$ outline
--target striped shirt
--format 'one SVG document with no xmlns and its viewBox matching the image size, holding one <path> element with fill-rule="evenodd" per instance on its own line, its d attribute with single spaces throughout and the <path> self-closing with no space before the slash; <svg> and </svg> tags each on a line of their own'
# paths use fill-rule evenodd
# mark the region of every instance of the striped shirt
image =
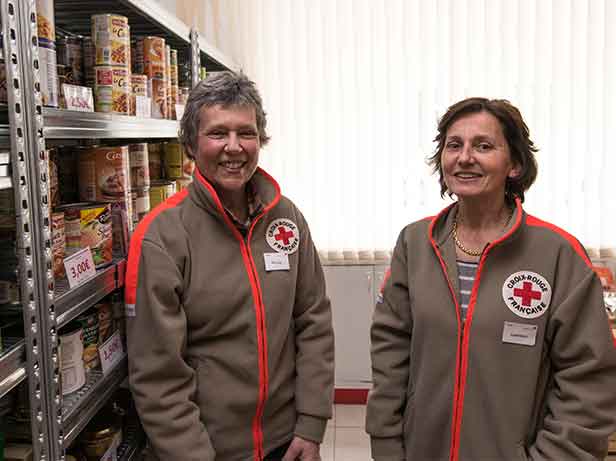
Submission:
<svg viewBox="0 0 616 461">
<path fill-rule="evenodd" d="M 461 320 L 464 322 L 469 304 L 471 293 L 479 263 L 461 261 L 457 261 L 459 285 L 460 290 L 459 295 L 461 311 Z"/>
</svg>

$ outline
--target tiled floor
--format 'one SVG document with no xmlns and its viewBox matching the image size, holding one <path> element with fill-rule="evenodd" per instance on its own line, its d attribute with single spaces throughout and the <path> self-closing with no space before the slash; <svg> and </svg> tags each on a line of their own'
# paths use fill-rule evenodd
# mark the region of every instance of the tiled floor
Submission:
<svg viewBox="0 0 616 461">
<path fill-rule="evenodd" d="M 321 446 L 321 453 L 322 461 L 370 461 L 369 439 L 364 429 L 365 413 L 365 405 L 335 405 L 333 418 L 329 422 L 323 443 Z"/>
</svg>

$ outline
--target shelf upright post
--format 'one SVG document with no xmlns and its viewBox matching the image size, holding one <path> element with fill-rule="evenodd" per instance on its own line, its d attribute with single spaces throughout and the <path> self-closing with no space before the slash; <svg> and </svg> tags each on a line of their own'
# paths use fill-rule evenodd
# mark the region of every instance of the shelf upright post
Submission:
<svg viewBox="0 0 616 461">
<path fill-rule="evenodd" d="M 22 109 L 26 122 L 26 148 L 29 173 L 32 182 L 29 188 L 31 206 L 31 230 L 33 243 L 31 255 L 33 263 L 33 271 L 36 275 L 34 286 L 35 298 L 39 320 L 38 331 L 41 338 L 38 349 L 41 357 L 42 388 L 38 392 L 46 402 L 47 416 L 46 420 L 48 440 L 49 459 L 55 461 L 64 461 L 62 445 L 61 417 L 62 399 L 59 372 L 58 338 L 53 297 L 54 285 L 52 266 L 52 255 L 49 193 L 48 162 L 43 131 L 43 117 L 40 73 L 44 71 L 39 60 L 37 28 L 36 0 L 20 0 L 19 13 L 23 77 L 22 89 L 26 99 Z"/>
<path fill-rule="evenodd" d="M 38 287 L 44 274 L 39 271 L 36 258 L 38 252 L 36 236 L 38 224 L 34 218 L 40 208 L 31 196 L 32 190 L 37 188 L 38 177 L 35 173 L 36 158 L 29 155 L 27 120 L 25 115 L 28 108 L 27 93 L 24 76 L 30 64 L 25 63 L 23 49 L 25 44 L 21 17 L 24 5 L 21 0 L 0 0 L 2 31 L 2 46 L 6 69 L 11 159 L 17 232 L 16 245 L 19 267 L 20 294 L 22 301 L 29 396 L 31 419 L 32 445 L 35 459 L 42 461 L 49 461 L 53 459 L 49 452 L 49 427 L 48 422 L 43 331 L 39 307 L 40 297 Z"/>
<path fill-rule="evenodd" d="M 196 87 L 200 80 L 200 59 L 199 38 L 198 31 L 193 27 L 190 32 L 191 50 L 191 72 L 192 88 Z"/>
</svg>

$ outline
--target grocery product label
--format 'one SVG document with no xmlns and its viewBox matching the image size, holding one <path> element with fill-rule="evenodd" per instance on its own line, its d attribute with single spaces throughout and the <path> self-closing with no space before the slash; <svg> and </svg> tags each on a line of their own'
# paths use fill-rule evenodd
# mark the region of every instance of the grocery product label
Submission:
<svg viewBox="0 0 616 461">
<path fill-rule="evenodd" d="M 89 247 L 83 249 L 64 259 L 64 264 L 67 276 L 69 282 L 69 286 L 71 289 L 81 285 L 96 275 L 95 267 L 90 248 Z"/>
<path fill-rule="evenodd" d="M 102 370 L 104 375 L 107 375 L 124 356 L 125 355 L 120 335 L 117 330 L 112 336 L 99 347 L 99 351 Z"/>
</svg>

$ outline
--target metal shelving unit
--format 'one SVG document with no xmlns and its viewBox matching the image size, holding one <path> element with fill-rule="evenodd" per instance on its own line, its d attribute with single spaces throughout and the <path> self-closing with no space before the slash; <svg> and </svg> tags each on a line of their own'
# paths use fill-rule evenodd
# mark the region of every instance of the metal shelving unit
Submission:
<svg viewBox="0 0 616 461">
<path fill-rule="evenodd" d="M 43 107 L 40 89 L 40 67 L 37 43 L 36 0 L 0 0 L 0 10 L 7 81 L 8 105 L 0 105 L 0 147 L 9 148 L 16 213 L 20 292 L 23 308 L 24 334 L 22 338 L 5 339 L 4 352 L 0 356 L 0 399 L 24 379 L 28 382 L 34 460 L 43 461 L 64 461 L 66 449 L 127 377 L 127 361 L 126 357 L 107 375 L 94 371 L 89 374 L 87 384 L 75 393 L 65 396 L 61 394 L 58 345 L 58 329 L 124 284 L 125 260 L 119 260 L 97 272 L 96 276 L 75 289 L 69 289 L 67 280 L 53 280 L 51 256 L 50 205 L 47 201 L 48 189 L 46 146 L 47 140 L 171 138 L 177 137 L 179 122 L 170 120 L 142 119 L 130 116 L 77 112 Z M 164 37 L 171 47 L 178 50 L 180 60 L 189 61 L 193 73 L 192 84 L 198 83 L 198 65 L 205 65 L 209 70 L 240 69 L 237 65 L 178 19 L 173 17 L 154 0 L 55 0 L 55 23 L 60 35 L 90 35 L 90 15 L 104 13 L 117 13 L 128 17 L 132 35 L 155 35 Z M 118 451 L 118 460 L 137 461 L 146 438 L 140 427 L 130 431 Z"/>
<path fill-rule="evenodd" d="M 61 412 L 62 416 L 61 427 L 63 435 L 63 445 L 68 446 L 78 436 L 92 418 L 110 398 L 127 376 L 127 360 L 126 357 L 107 375 L 103 375 L 101 371 L 91 371 L 88 376 L 86 383 L 80 390 L 65 397 L 63 401 Z"/>
<path fill-rule="evenodd" d="M 110 266 L 101 269 L 97 271 L 96 276 L 77 287 L 71 290 L 66 279 L 56 282 L 54 295 L 58 329 L 60 328 L 95 304 L 107 295 L 114 291 L 117 286 L 117 271 L 120 264 L 124 267 L 123 260 L 116 262 Z"/>
<path fill-rule="evenodd" d="M 82 139 L 117 138 L 175 138 L 178 134 L 179 122 L 174 120 L 144 119 L 131 116 L 101 113 L 72 111 L 49 108 L 45 107 L 43 111 L 43 117 L 44 125 L 43 132 L 46 139 L 57 139 L 78 138 Z"/>
<path fill-rule="evenodd" d="M 26 378 L 26 365 L 25 342 L 23 339 L 7 339 L 4 343 L 6 350 L 0 358 L 0 399 Z"/>
</svg>

